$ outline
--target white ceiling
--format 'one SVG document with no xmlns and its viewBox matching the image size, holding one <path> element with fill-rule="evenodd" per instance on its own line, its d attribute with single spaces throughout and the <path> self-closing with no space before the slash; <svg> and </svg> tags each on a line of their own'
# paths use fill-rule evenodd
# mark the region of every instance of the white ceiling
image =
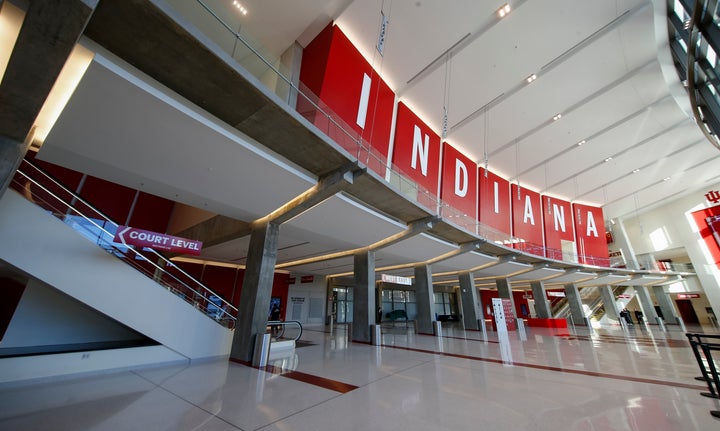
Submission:
<svg viewBox="0 0 720 431">
<path fill-rule="evenodd" d="M 709 187 L 718 181 L 720 154 L 707 142 L 670 92 L 680 81 L 668 61 L 666 24 L 654 21 L 654 15 L 664 16 L 664 0 L 631 0 L 602 1 L 584 0 L 509 1 L 513 11 L 503 20 L 495 14 L 503 2 L 422 0 L 412 1 L 375 0 L 286 2 L 281 5 L 263 0 L 245 0 L 248 16 L 235 18 L 265 46 L 288 47 L 295 39 L 305 46 L 329 14 L 397 94 L 433 128 L 441 132 L 443 105 L 448 109 L 449 141 L 482 166 L 487 152 L 489 169 L 534 190 L 571 201 L 603 206 L 606 219 L 638 214 L 659 204 L 668 196 L 677 196 Z M 381 10 L 389 21 L 383 57 L 375 49 L 378 39 Z M 267 24 L 291 21 L 298 34 L 267 32 Z M 534 72 L 539 79 L 528 85 L 524 79 Z M 553 122 L 551 117 L 561 112 L 561 120 Z"/>
<path fill-rule="evenodd" d="M 555 0 L 510 2 L 514 10 L 502 21 L 494 14 L 500 4 L 473 0 L 453 1 L 309 0 L 301 2 L 245 1 L 248 17 L 234 18 L 242 29 L 266 45 L 268 55 L 278 55 L 296 40 L 304 45 L 333 18 L 404 101 L 439 132 L 444 99 L 448 105 L 449 141 L 482 165 L 487 152 L 490 169 L 529 188 L 561 198 L 603 206 L 606 218 L 634 215 L 668 198 L 707 187 L 718 178 L 720 156 L 698 131 L 674 99 L 662 71 L 656 39 L 652 4 L 640 1 Z M 316 179 L 277 156 L 260 154 L 257 143 L 156 84 L 144 84 L 133 69 L 107 54 L 97 56 L 39 153 L 39 157 L 122 184 L 248 222 L 269 213 L 311 187 Z M 402 231 L 406 228 L 339 195 L 282 225 L 277 263 L 364 247 Z M 593 277 L 592 273 L 563 273 L 469 251 L 433 264 L 433 272 L 455 271 L 488 266 L 477 271 L 477 277 L 514 276 L 519 281 L 550 277 L 553 281 L 572 281 Z M 413 264 L 455 251 L 458 247 L 421 234 L 376 252 L 376 267 Z M 202 257 L 244 264 L 249 238 L 242 238 L 205 249 Z M 297 273 L 335 274 L 352 270 L 352 256 L 291 267 Z M 390 21 L 383 58 L 375 52 L 381 9 Z M 232 17 L 231 0 L 205 0 L 212 8 L 225 7 L 225 16 Z M 387 272 L 412 276 L 412 266 Z M 534 72 L 539 77 L 528 85 L 523 79 Z M 559 112 L 564 116 L 557 122 L 550 118 Z"/>
</svg>

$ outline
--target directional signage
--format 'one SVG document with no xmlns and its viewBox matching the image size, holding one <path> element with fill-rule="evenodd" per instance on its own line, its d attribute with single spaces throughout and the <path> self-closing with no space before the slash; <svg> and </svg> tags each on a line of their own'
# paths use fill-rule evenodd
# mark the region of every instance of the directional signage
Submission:
<svg viewBox="0 0 720 431">
<path fill-rule="evenodd" d="M 119 226 L 115 236 L 114 241 L 133 246 L 150 248 L 185 254 L 199 255 L 202 247 L 202 241 L 192 240 L 149 231 L 125 226 Z"/>
</svg>

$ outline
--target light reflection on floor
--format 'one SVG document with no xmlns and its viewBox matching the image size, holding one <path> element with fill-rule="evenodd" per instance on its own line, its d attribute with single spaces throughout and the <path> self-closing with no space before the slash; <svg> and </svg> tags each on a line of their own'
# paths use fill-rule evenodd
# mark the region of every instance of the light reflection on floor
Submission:
<svg viewBox="0 0 720 431">
<path fill-rule="evenodd" d="M 348 325 L 338 325 L 332 328 L 321 326 L 304 328 L 303 346 L 273 357 L 269 369 L 261 370 L 227 361 L 203 362 L 189 366 L 173 366 L 127 371 L 9 387 L 0 387 L 0 430 L 66 429 L 71 430 L 369 430 L 606 430 L 699 430 L 720 429 L 720 420 L 711 417 L 709 410 L 720 410 L 718 401 L 698 395 L 708 389 L 694 379 L 700 372 L 683 333 L 671 326 L 667 333 L 641 326 L 626 330 L 616 327 L 556 335 L 548 330 L 528 327 L 525 340 L 515 331 L 503 337 L 489 330 L 487 340 L 478 331 L 465 331 L 456 325 L 443 326 L 443 338 L 415 334 L 413 327 L 383 326 L 382 346 L 348 342 Z"/>
</svg>

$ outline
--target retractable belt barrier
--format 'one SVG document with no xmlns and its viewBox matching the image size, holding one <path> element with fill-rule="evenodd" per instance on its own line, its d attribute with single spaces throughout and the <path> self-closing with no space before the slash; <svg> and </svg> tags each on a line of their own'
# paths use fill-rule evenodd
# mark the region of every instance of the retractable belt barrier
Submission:
<svg viewBox="0 0 720 431">
<path fill-rule="evenodd" d="M 712 352 L 720 349 L 720 335 L 714 335 L 691 333 L 685 333 L 691 346 L 702 375 L 694 379 L 698 380 L 705 381 L 710 392 L 701 392 L 701 395 L 711 398 L 720 399 L 720 378 L 718 375 L 718 371 L 712 356 Z M 711 415 L 720 419 L 720 410 L 710 410 Z"/>
</svg>

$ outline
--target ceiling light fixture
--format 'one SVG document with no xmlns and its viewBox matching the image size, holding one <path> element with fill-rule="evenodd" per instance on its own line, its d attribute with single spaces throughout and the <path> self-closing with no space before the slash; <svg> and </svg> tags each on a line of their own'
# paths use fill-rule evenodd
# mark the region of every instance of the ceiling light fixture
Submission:
<svg viewBox="0 0 720 431">
<path fill-rule="evenodd" d="M 236 0 L 233 0 L 233 4 L 243 15 L 247 15 L 247 11 L 244 6 Z"/>
<path fill-rule="evenodd" d="M 536 80 L 537 79 L 537 75 L 536 74 L 532 74 L 526 78 L 526 82 L 529 83 L 530 83 Z"/>
<path fill-rule="evenodd" d="M 498 9 L 497 13 L 500 18 L 504 18 L 506 15 L 510 13 L 511 9 L 510 5 L 507 3 L 504 5 L 499 9 Z"/>
<path fill-rule="evenodd" d="M 553 121 L 556 121 L 562 118 L 562 114 L 560 113 L 557 114 L 553 116 Z"/>
<path fill-rule="evenodd" d="M 665 181 L 671 180 L 670 179 L 670 177 L 666 177 L 662 180 Z"/>
<path fill-rule="evenodd" d="M 635 168 L 632 172 L 632 173 L 636 173 L 640 172 L 640 170 L 638 167 L 636 170 Z"/>
<path fill-rule="evenodd" d="M 578 142 L 577 145 L 577 146 L 581 146 L 586 143 L 586 140 L 582 140 Z"/>
<path fill-rule="evenodd" d="M 612 156 L 607 158 L 603 161 L 605 162 L 608 162 L 612 160 L 613 158 Z"/>
</svg>

